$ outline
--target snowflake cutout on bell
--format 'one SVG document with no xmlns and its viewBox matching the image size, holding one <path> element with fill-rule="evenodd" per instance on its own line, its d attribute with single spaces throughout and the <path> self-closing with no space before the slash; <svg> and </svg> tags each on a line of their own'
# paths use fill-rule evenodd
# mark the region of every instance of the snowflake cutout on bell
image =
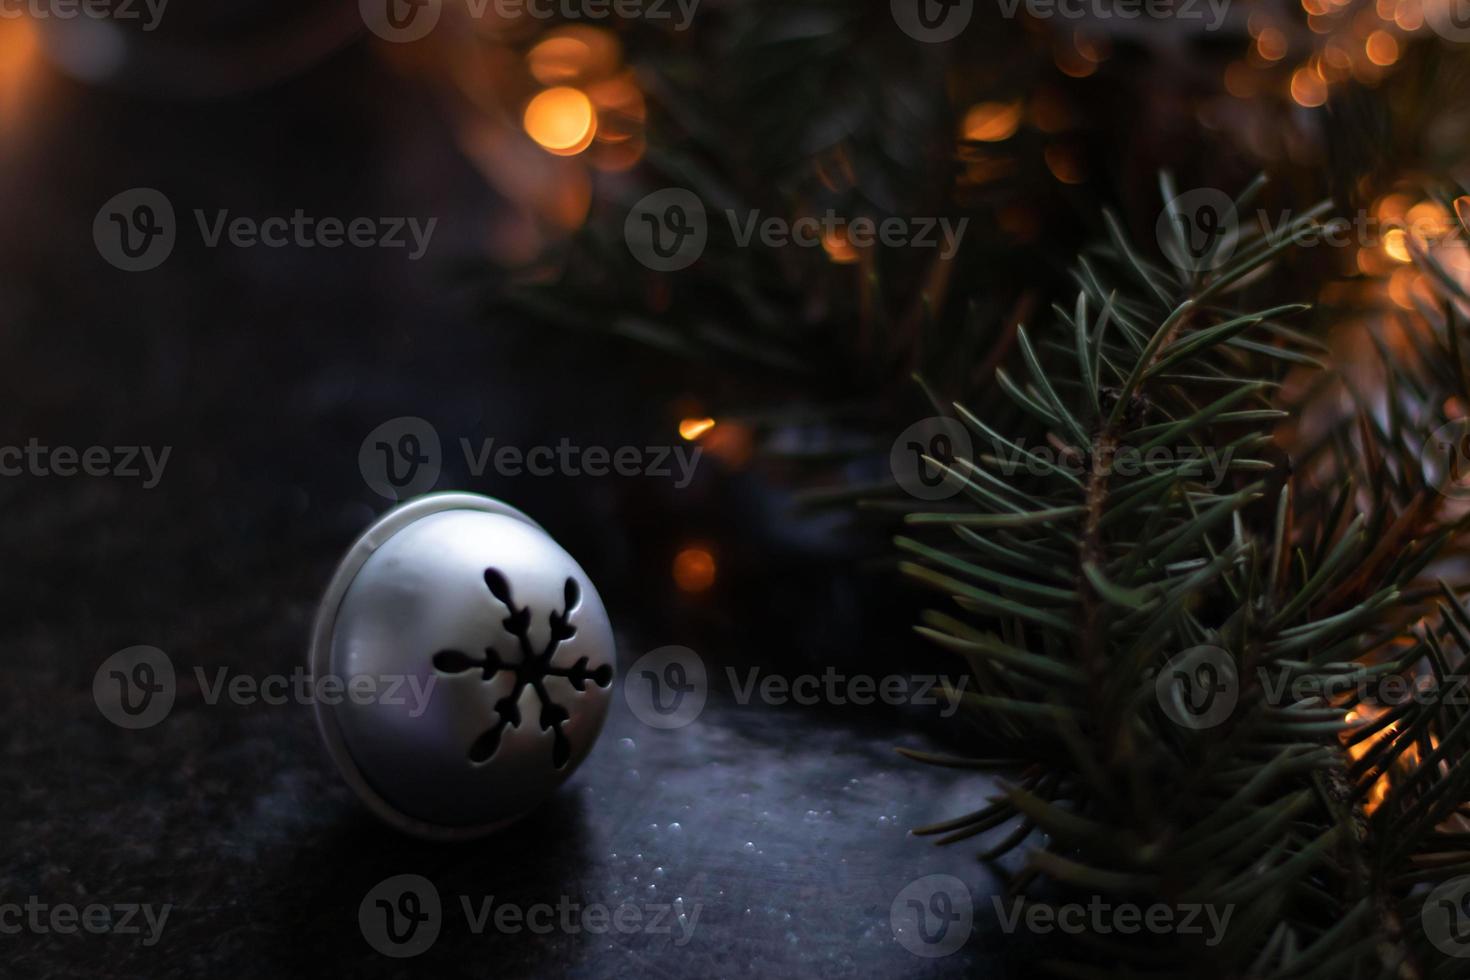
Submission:
<svg viewBox="0 0 1470 980">
<path fill-rule="evenodd" d="M 589 753 L 601 729 L 611 696 L 615 652 L 611 626 L 600 598 L 579 565 L 529 517 L 498 501 L 472 494 L 435 494 L 403 504 L 380 519 L 353 544 L 327 591 L 316 623 L 311 664 L 314 676 L 338 678 L 344 697 L 331 703 L 318 699 L 317 718 L 327 746 L 349 784 L 375 813 L 406 832 L 433 839 L 466 839 L 489 833 L 527 814 L 555 791 Z"/>
</svg>

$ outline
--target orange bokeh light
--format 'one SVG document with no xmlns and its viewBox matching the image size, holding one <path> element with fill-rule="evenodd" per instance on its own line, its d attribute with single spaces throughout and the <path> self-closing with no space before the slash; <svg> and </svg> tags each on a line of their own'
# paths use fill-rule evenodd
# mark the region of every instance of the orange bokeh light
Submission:
<svg viewBox="0 0 1470 980">
<path fill-rule="evenodd" d="M 1270 27 L 1262 31 L 1256 41 L 1257 51 L 1264 60 L 1271 61 L 1277 61 L 1283 58 L 1287 52 L 1287 43 L 1285 35 L 1278 28 Z"/>
<path fill-rule="evenodd" d="M 1388 66 L 1393 64 L 1399 59 L 1399 46 L 1393 35 L 1383 30 L 1375 30 L 1369 36 L 1365 44 L 1365 51 L 1370 61 L 1379 66 Z"/>
<path fill-rule="evenodd" d="M 681 550 L 675 558 L 673 565 L 673 576 L 676 586 L 683 592 L 696 593 L 705 591 L 712 587 L 716 579 L 717 569 L 715 560 L 710 551 L 703 547 L 693 546 Z"/>
<path fill-rule="evenodd" d="M 1054 144 L 1047 147 L 1042 155 L 1052 175 L 1060 182 L 1064 184 L 1074 185 L 1084 183 L 1085 174 L 1081 164 L 1074 152 L 1063 146 Z"/>
<path fill-rule="evenodd" d="M 563 35 L 551 37 L 538 43 L 527 55 L 527 64 L 532 75 L 541 83 L 547 85 L 559 85 L 569 83 L 581 78 L 593 60 L 593 51 L 587 41 L 579 37 Z"/>
<path fill-rule="evenodd" d="M 1292 98 L 1301 106 L 1311 108 L 1322 106 L 1327 100 L 1327 85 L 1318 72 L 1311 68 L 1304 67 L 1296 70 L 1292 76 L 1290 86 Z"/>
<path fill-rule="evenodd" d="M 527 67 L 533 76 L 544 85 L 573 85 L 605 77 L 616 71 L 622 60 L 622 48 L 617 36 L 606 30 L 585 25 L 569 25 L 557 29 L 536 43 L 526 55 Z"/>
<path fill-rule="evenodd" d="M 712 418 L 707 417 L 703 418 L 686 418 L 679 423 L 679 434 L 685 441 L 693 441 L 698 439 L 706 433 L 715 428 L 717 421 Z"/>
<path fill-rule="evenodd" d="M 581 90 L 564 86 L 544 90 L 533 98 L 526 108 L 524 115 L 524 128 L 528 135 L 546 150 L 557 155 L 570 156 L 580 153 L 590 145 L 596 133 L 597 119 L 591 100 Z"/>
<path fill-rule="evenodd" d="M 1456 214 L 1462 225 L 1468 231 L 1470 231 L 1470 196 L 1459 196 L 1454 202 L 1454 207 Z"/>
<path fill-rule="evenodd" d="M 986 102 L 972 106 L 967 112 L 963 124 L 963 133 L 965 139 L 986 142 L 998 142 L 1010 138 L 1018 129 L 1022 115 L 1022 106 L 1020 102 L 1012 103 Z"/>
<path fill-rule="evenodd" d="M 858 251 L 849 240 L 844 230 L 837 229 L 824 233 L 821 245 L 831 261 L 836 264 L 850 264 L 858 262 L 861 256 Z"/>
<path fill-rule="evenodd" d="M 1401 228 L 1394 228 L 1387 231 L 1384 235 L 1384 250 L 1393 259 L 1401 263 L 1407 263 L 1411 261 L 1411 257 L 1408 246 L 1408 237 L 1406 231 Z"/>
<path fill-rule="evenodd" d="M 39 59 L 39 40 L 36 29 L 30 20 L 0 20 L 0 122 L 9 122 L 23 106 L 27 83 L 33 80 Z"/>
</svg>

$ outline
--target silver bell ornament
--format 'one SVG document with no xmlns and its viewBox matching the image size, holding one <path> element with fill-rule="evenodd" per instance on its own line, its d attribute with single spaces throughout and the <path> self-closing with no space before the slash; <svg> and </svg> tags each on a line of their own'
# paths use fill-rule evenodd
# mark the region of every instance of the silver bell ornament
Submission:
<svg viewBox="0 0 1470 980">
<path fill-rule="evenodd" d="M 561 786 L 591 750 L 603 725 L 613 687 L 615 642 L 605 607 L 582 568 L 537 524 L 517 509 L 482 495 L 442 492 L 411 500 L 382 516 L 352 545 L 329 584 L 315 623 L 309 663 L 319 692 L 329 677 L 342 696 L 316 698 L 317 720 L 328 750 L 348 783 L 371 810 L 399 829 L 431 840 L 463 840 L 490 833 L 528 813 Z"/>
</svg>

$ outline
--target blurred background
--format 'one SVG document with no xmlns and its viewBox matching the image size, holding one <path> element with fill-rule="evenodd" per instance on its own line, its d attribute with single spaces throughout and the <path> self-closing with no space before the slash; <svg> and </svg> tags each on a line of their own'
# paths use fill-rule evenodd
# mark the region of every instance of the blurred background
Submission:
<svg viewBox="0 0 1470 980">
<path fill-rule="evenodd" d="M 956 954 L 928 960 L 894 942 L 888 903 L 925 873 L 958 873 L 980 899 L 995 882 L 971 854 L 934 849 L 906 832 L 959 811 L 988 784 L 899 759 L 892 745 L 941 746 L 955 735 L 931 707 L 740 706 L 722 688 L 702 723 L 678 736 L 644 729 L 620 703 L 585 769 L 533 825 L 470 847 L 430 847 L 394 835 L 362 813 L 319 748 L 309 709 L 209 706 L 185 675 L 168 724 L 121 738 L 92 705 L 92 673 L 115 650 L 149 643 L 187 667 L 287 673 L 303 662 L 314 605 L 343 549 L 390 504 L 359 463 L 368 434 L 404 418 L 427 421 L 444 447 L 434 488 L 487 492 L 531 513 L 583 564 L 613 614 L 623 666 L 661 644 L 691 646 L 708 662 L 784 673 L 955 670 L 909 629 L 922 598 L 892 576 L 889 451 L 898 432 L 931 413 L 918 372 L 938 399 L 986 398 L 1020 324 L 1070 292 L 1069 266 L 1111 205 L 1140 240 L 1153 242 L 1161 168 L 1187 187 L 1237 189 L 1265 169 L 1272 208 L 1299 211 L 1324 196 L 1379 216 L 1449 227 L 1453 214 L 1424 185 L 1465 176 L 1467 59 L 1451 11 L 1412 0 L 1232 1 L 1134 19 L 1101 2 L 1070 16 L 977 2 L 905 12 L 901 4 L 747 0 L 644 4 L 637 16 L 592 16 L 584 5 L 356 4 L 333 0 L 180 0 L 70 17 L 37 0 L 0 16 L 0 360 L 6 366 L 0 446 L 168 448 L 161 479 L 27 474 L 0 479 L 4 565 L 0 893 L 174 904 L 173 918 L 156 947 L 115 936 L 4 936 L 14 975 L 146 977 L 303 974 L 486 976 L 1004 975 L 1021 957 L 984 927 Z M 373 881 L 427 866 L 444 893 L 622 898 L 673 891 L 704 910 L 687 948 L 662 937 L 446 935 L 411 967 L 376 955 L 357 932 L 356 905 Z M 1336 344 L 1364 343 L 1361 322 L 1392 326 L 1425 293 L 1405 239 L 1389 236 L 1355 249 L 1309 249 L 1289 261 L 1318 294 L 1317 327 Z M 691 478 L 477 473 L 460 442 L 638 448 L 701 453 Z M 211 244 L 194 215 L 435 221 L 426 249 Z M 687 269 L 652 270 L 625 236 L 631 208 L 668 187 L 692 190 L 709 212 L 709 245 Z M 104 240 L 110 201 L 142 187 L 162 193 L 174 211 L 175 241 L 154 267 L 134 272 Z M 855 217 L 968 220 L 957 251 L 857 246 L 845 231 Z M 791 220 L 837 214 L 813 248 L 742 245 L 722 218 L 726 210 Z M 952 37 L 931 31 L 936 13 L 965 19 Z"/>
</svg>

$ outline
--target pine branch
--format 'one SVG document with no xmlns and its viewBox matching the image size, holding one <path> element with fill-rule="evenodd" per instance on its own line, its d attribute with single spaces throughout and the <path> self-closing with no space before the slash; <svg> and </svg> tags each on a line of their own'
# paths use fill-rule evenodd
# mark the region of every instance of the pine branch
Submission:
<svg viewBox="0 0 1470 980">
<path fill-rule="evenodd" d="M 1290 305 L 1244 313 L 1228 305 L 1326 211 L 1315 208 L 1279 240 L 1242 241 L 1239 260 L 1214 274 L 1172 273 L 1139 256 L 1110 219 L 1111 244 L 1078 267 L 1079 302 L 1036 338 L 1017 333 L 1027 379 L 1001 385 L 1032 425 L 1003 435 L 960 404 L 953 410 L 978 442 L 975 454 L 939 465 L 965 489 L 964 509 L 907 515 L 916 532 L 947 526 L 949 539 L 899 539 L 909 575 L 947 595 L 957 609 L 926 614 L 919 632 L 969 660 L 977 689 L 963 703 L 989 737 L 983 754 L 1027 775 L 979 811 L 922 830 L 953 841 L 1007 831 L 986 859 L 1027 844 L 1027 869 L 1012 885 L 1020 894 L 1051 887 L 1231 908 L 1240 916 L 1215 948 L 1176 935 L 1112 951 L 1141 967 L 1189 955 L 1209 976 L 1424 976 L 1445 958 L 1421 936 L 1411 883 L 1470 867 L 1469 835 L 1444 839 L 1469 792 L 1470 714 L 1443 701 L 1470 651 L 1470 618 L 1446 586 L 1436 611 L 1423 577 L 1462 530 L 1464 519 L 1447 517 L 1420 454 L 1426 415 L 1361 410 L 1311 451 L 1324 473 L 1358 476 L 1356 484 L 1304 483 L 1272 446 L 1287 372 L 1318 354 L 1304 333 L 1280 322 L 1304 310 Z M 1434 699 L 1404 706 L 1354 748 L 1343 744 L 1348 730 L 1377 720 L 1365 691 L 1384 677 L 1406 676 L 1427 661 L 1440 687 Z M 1384 351 L 1391 391 L 1408 386 L 1426 403 L 1464 390 L 1461 358 L 1429 357 L 1406 363 Z M 1218 722 L 1168 711 L 1192 698 L 1206 662 L 1239 702 Z M 1050 445 L 1081 466 L 1014 466 L 1027 445 Z M 1197 454 L 1224 448 L 1227 485 L 1207 485 Z M 1448 320 L 1429 331 L 1434 350 L 1456 349 L 1458 335 Z M 1150 471 L 1122 465 L 1151 450 L 1159 457 Z M 1429 613 L 1443 625 L 1412 627 Z M 961 757 L 946 765 L 984 767 Z"/>
</svg>

